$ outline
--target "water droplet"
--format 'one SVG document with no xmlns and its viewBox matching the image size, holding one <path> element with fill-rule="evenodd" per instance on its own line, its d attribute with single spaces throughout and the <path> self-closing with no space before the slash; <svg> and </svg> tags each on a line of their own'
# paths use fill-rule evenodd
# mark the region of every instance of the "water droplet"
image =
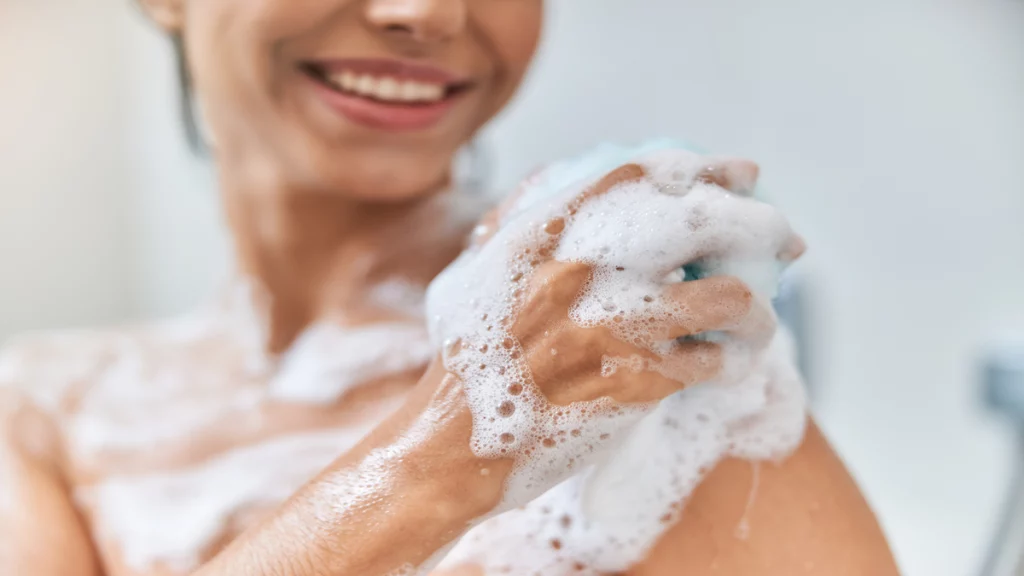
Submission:
<svg viewBox="0 0 1024 576">
<path fill-rule="evenodd" d="M 516 396 L 520 395 L 523 391 L 523 385 L 516 383 L 509 386 L 507 390 L 510 395 Z"/>
<path fill-rule="evenodd" d="M 500 435 L 499 439 L 502 443 L 507 444 L 512 444 L 515 440 L 515 436 L 510 433 L 504 433 Z M 504 450 L 501 451 L 504 452 Z"/>
</svg>

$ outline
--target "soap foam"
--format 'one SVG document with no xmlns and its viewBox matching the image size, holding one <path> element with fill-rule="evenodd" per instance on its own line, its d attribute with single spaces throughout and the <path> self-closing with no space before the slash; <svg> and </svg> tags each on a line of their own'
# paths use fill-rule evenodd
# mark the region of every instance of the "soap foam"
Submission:
<svg viewBox="0 0 1024 576">
<path fill-rule="evenodd" d="M 271 398 L 292 402 L 319 404 L 330 404 L 343 397 L 345 393 L 366 382 L 419 369 L 426 365 L 436 353 L 422 325 L 406 322 L 389 322 L 350 327 L 341 327 L 333 323 L 321 322 L 306 329 L 292 347 L 283 356 L 278 374 L 271 380 L 269 392 Z"/>
<path fill-rule="evenodd" d="M 711 467 L 726 455 L 755 460 L 780 458 L 799 445 L 805 423 L 805 398 L 784 333 L 767 342 L 745 342 L 723 334 L 701 335 L 722 344 L 726 366 L 715 380 L 687 388 L 656 405 L 620 405 L 608 399 L 568 406 L 551 406 L 536 387 L 520 346 L 509 330 L 537 253 L 554 248 L 555 260 L 591 264 L 594 273 L 569 313 L 579 326 L 606 326 L 620 339 L 655 352 L 666 352 L 674 343 L 658 341 L 651 327 L 666 322 L 686 326 L 692 311 L 662 296 L 666 283 L 682 281 L 681 266 L 699 264 L 703 276 L 734 274 L 744 279 L 766 309 L 793 236 L 785 219 L 772 207 L 724 189 L 706 175 L 720 161 L 661 143 L 639 149 L 604 147 L 581 158 L 556 164 L 527 182 L 490 242 L 464 254 L 429 287 L 427 307 L 432 339 L 445 347 L 445 367 L 463 379 L 474 422 L 472 449 L 480 457 L 512 456 L 517 464 L 506 486 L 505 508 L 531 501 L 543 487 L 562 483 L 524 507 L 489 520 L 471 531 L 444 562 L 446 566 L 475 562 L 491 573 L 581 574 L 625 570 L 642 558 L 662 533 L 679 518 L 684 501 Z M 604 358 L 603 371 L 655 369 L 670 378 L 679 376 L 669 361 L 652 367 L 650 360 L 638 358 Z M 627 163 L 616 186 L 580 202 L 606 174 Z M 521 554 L 523 534 L 536 541 L 529 554 Z"/>
<path fill-rule="evenodd" d="M 162 473 L 111 478 L 95 486 L 77 491 L 76 497 L 94 510 L 101 536 L 119 543 L 127 565 L 143 571 L 158 562 L 184 572 L 195 568 L 209 545 L 222 536 L 234 514 L 255 507 L 277 506 L 349 448 L 355 445 L 373 426 L 368 426 L 297 434 L 234 450 L 193 467 Z"/>
<path fill-rule="evenodd" d="M 393 401 L 377 405 L 375 413 L 345 429 L 310 432 L 230 448 L 194 465 L 155 474 L 140 473 L 132 463 L 136 454 L 156 463 L 164 452 L 179 455 L 195 441 L 229 425 L 238 438 L 263 438 L 269 411 L 278 403 L 332 407 L 353 389 L 387 378 L 411 378 L 410 372 L 423 369 L 436 353 L 420 316 L 412 316 L 412 307 L 394 307 L 394 316 L 408 319 L 347 326 L 323 321 L 310 326 L 280 358 L 265 354 L 265 298 L 252 281 L 234 281 L 216 302 L 188 315 L 151 325 L 104 330 L 78 330 L 21 337 L 0 351 L 0 394 L 31 404 L 51 418 L 66 440 L 70 466 L 101 471 L 104 481 L 77 493 L 93 506 L 88 517 L 105 539 L 117 545 L 131 568 L 146 571 L 159 562 L 184 572 L 193 569 L 204 551 L 217 542 L 226 526 L 252 509 L 277 505 L 346 450 L 398 406 Z M 375 303 L 386 309 L 415 298 L 415 286 L 392 284 Z"/>
</svg>

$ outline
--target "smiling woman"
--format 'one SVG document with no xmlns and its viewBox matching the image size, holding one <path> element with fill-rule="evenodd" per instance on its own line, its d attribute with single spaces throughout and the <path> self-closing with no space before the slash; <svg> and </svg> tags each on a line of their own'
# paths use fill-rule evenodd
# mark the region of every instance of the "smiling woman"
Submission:
<svg viewBox="0 0 1024 576">
<path fill-rule="evenodd" d="M 179 42 L 208 135 L 237 259 L 238 277 L 209 305 L 176 320 L 149 325 L 43 335 L 22 339 L 0 355 L 0 526 L 0 573 L 73 576 L 386 575 L 428 571 L 475 524 L 501 541 L 493 547 L 470 546 L 448 562 L 451 571 L 502 572 L 511 556 L 518 566 L 546 566 L 546 576 L 608 572 L 607 554 L 621 549 L 613 569 L 648 575 L 713 573 L 885 575 L 895 572 L 873 517 L 826 443 L 805 419 L 794 377 L 771 351 L 776 320 L 761 298 L 743 280 L 722 275 L 688 280 L 676 271 L 708 254 L 757 256 L 770 266 L 799 257 L 803 245 L 777 212 L 746 197 L 757 176 L 756 164 L 676 150 L 658 157 L 625 156 L 609 165 L 565 164 L 556 185 L 534 186 L 553 172 L 541 172 L 500 208 L 486 213 L 481 198 L 460 191 L 451 173 L 454 156 L 514 95 L 538 43 L 543 5 L 536 0 L 142 0 L 147 13 Z M 689 475 L 668 482 L 669 492 L 629 494 L 655 522 L 643 524 L 646 541 L 581 543 L 512 521 L 513 531 L 491 531 L 484 519 L 541 494 L 591 463 L 598 450 L 619 444 L 630 425 L 671 394 L 732 378 L 735 367 L 764 365 L 769 377 L 744 381 L 743 395 L 688 420 L 654 420 L 654 430 L 694 432 L 682 445 Z M 782 406 L 787 426 L 763 428 L 757 443 L 728 442 L 755 428 L 755 411 Z M 584 518 L 541 520 L 543 530 L 577 528 L 590 535 Z M 760 473 L 744 459 L 748 453 L 787 460 Z M 613 495 L 619 467 L 608 468 L 601 485 Z M 706 475 L 680 517 L 679 502 Z M 435 312 L 427 323 L 425 305 L 430 284 Z M 751 529 L 739 539 L 734 527 L 745 518 Z M 731 399 L 714 387 L 704 399 Z M 635 524 L 605 526 L 613 535 Z"/>
<path fill-rule="evenodd" d="M 215 138 L 219 165 L 260 161 L 281 183 L 365 198 L 406 200 L 445 183 L 454 153 L 510 99 L 528 67 L 539 39 L 541 8 L 539 0 L 520 2 L 310 2 L 262 2 L 256 7 L 238 0 L 195 2 L 187 0 L 143 0 L 155 20 L 171 32 L 182 36 L 201 108 Z M 401 83 L 401 95 L 417 89 L 418 100 L 430 100 L 442 86 L 443 96 L 436 105 L 382 104 L 368 94 L 375 79 L 386 87 L 388 76 Z M 332 75 L 341 82 L 346 69 L 359 84 L 351 90 L 326 90 L 323 82 L 309 82 Z M 403 133 L 379 129 L 382 123 Z M 419 88 L 406 87 L 407 80 L 419 83 Z"/>
</svg>

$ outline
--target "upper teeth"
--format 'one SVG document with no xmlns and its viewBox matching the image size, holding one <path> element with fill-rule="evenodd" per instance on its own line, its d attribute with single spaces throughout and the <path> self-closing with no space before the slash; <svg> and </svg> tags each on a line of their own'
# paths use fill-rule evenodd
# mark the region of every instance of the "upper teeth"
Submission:
<svg viewBox="0 0 1024 576">
<path fill-rule="evenodd" d="M 432 102 L 441 100 L 444 96 L 446 91 L 445 85 L 405 80 L 400 80 L 390 77 L 376 77 L 364 74 L 358 74 L 348 71 L 328 74 L 327 79 L 332 85 L 343 90 L 385 101 L 414 102 Z"/>
</svg>

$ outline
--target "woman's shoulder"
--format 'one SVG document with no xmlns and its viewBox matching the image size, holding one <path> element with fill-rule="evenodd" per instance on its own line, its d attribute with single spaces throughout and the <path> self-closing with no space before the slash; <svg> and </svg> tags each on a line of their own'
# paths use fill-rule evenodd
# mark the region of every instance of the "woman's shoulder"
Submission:
<svg viewBox="0 0 1024 576">
<path fill-rule="evenodd" d="M 77 329 L 73 330 L 31 332 L 14 336 L 0 346 L 0 450 L 5 454 L 17 454 L 48 466 L 56 466 L 60 443 L 58 416 L 63 409 L 72 390 L 93 377 L 116 347 L 115 341 L 128 333 L 123 329 Z"/>
<path fill-rule="evenodd" d="M 47 412 L 59 412 L 72 389 L 96 380 L 105 370 L 141 342 L 167 329 L 157 324 L 102 327 L 27 332 L 15 335 L 0 346 L 0 392 L 8 397 L 19 396 Z"/>
</svg>

